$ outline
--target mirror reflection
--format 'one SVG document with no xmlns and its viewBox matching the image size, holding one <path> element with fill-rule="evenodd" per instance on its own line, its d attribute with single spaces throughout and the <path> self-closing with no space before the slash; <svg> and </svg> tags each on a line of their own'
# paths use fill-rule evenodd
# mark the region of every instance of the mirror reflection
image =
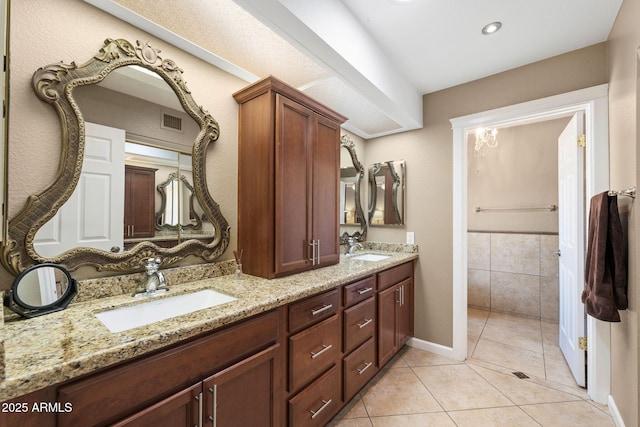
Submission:
<svg viewBox="0 0 640 427">
<path fill-rule="evenodd" d="M 89 264 L 99 270 L 126 272 L 140 270 L 150 255 L 163 257 L 167 266 L 192 255 L 211 262 L 223 254 L 230 242 L 230 227 L 207 188 L 214 183 L 206 183 L 208 147 L 219 138 L 220 128 L 215 119 L 195 101 L 183 78 L 183 70 L 147 43 L 107 38 L 98 52 L 82 65 L 57 63 L 44 66 L 33 72 L 32 87 L 39 99 L 51 106 L 60 119 L 62 141 L 57 175 L 46 189 L 29 197 L 24 206 L 9 222 L 7 250 L 3 251 L 2 264 L 12 273 L 18 275 L 31 265 L 55 261 L 70 271 Z M 159 240 L 155 228 L 155 217 L 160 208 L 154 201 L 160 199 L 156 186 L 167 181 L 171 173 L 183 174 L 195 192 L 193 212 L 198 213 L 197 200 L 202 210 L 202 228 L 211 235 L 181 235 L 186 227 L 176 226 L 175 234 L 166 239 L 166 244 Z M 178 159 L 170 170 L 160 170 L 167 166 L 125 164 L 125 141 L 177 153 Z M 180 159 L 183 152 L 192 154 L 192 173 L 182 173 Z M 133 178 L 145 183 L 139 186 L 130 182 L 127 169 L 146 170 L 146 178 Z M 131 200 L 125 203 L 126 193 L 132 194 Z M 131 243 L 136 243 L 131 249 L 123 250 Z"/>
<path fill-rule="evenodd" d="M 57 301 L 64 295 L 68 288 L 69 284 L 67 277 L 62 270 L 49 266 L 44 267 L 32 270 L 23 276 L 16 287 L 15 292 L 20 301 L 32 307 L 39 307 L 51 305 Z"/>
<path fill-rule="evenodd" d="M 390 225 L 400 225 L 404 224 L 405 201 L 405 164 L 404 160 L 397 160 L 371 164 L 368 171 L 369 181 L 369 206 L 368 211 L 369 225 L 373 226 Z"/>
<path fill-rule="evenodd" d="M 356 186 L 359 186 L 360 182 L 356 182 L 358 175 L 354 166 L 349 167 L 341 167 L 340 172 L 340 210 L 341 214 L 340 221 L 341 225 L 349 224 L 353 225 L 362 223 L 363 219 L 360 213 L 356 211 Z"/>
<path fill-rule="evenodd" d="M 340 166 L 340 183 L 339 187 L 340 203 L 340 242 L 345 243 L 351 238 L 358 242 L 363 242 L 366 240 L 367 224 L 361 201 L 362 200 L 361 183 L 364 176 L 364 168 L 358 159 L 354 141 L 350 139 L 348 135 L 341 135 Z"/>
<path fill-rule="evenodd" d="M 64 309 L 77 294 L 77 285 L 66 270 L 59 265 L 47 263 L 32 266 L 20 274 L 14 282 L 11 289 L 5 294 L 3 303 L 6 307 L 22 316 L 30 318 Z"/>
</svg>

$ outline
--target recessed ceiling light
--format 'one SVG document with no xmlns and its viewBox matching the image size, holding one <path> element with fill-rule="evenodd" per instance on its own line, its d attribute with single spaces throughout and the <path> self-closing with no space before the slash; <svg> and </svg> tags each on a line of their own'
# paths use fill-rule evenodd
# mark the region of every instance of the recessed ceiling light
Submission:
<svg viewBox="0 0 640 427">
<path fill-rule="evenodd" d="M 498 21 L 485 25 L 482 29 L 482 34 L 487 35 L 493 34 L 499 30 L 501 29 L 502 23 Z"/>
</svg>

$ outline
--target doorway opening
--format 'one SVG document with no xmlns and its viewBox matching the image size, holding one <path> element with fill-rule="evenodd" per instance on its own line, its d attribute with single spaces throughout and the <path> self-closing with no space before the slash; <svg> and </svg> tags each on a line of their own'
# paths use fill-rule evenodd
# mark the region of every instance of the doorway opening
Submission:
<svg viewBox="0 0 640 427">
<path fill-rule="evenodd" d="M 576 156 L 583 154 L 572 149 L 583 129 L 583 113 L 579 112 L 564 117 L 499 128 L 491 127 L 495 146 L 478 149 L 481 132 L 469 135 L 467 140 L 468 188 L 467 217 L 468 317 L 468 357 L 570 386 L 585 386 L 584 351 L 580 362 L 574 357 L 575 347 L 562 348 L 568 340 L 569 333 L 585 336 L 583 314 L 580 334 L 573 327 L 573 317 L 563 316 L 560 328 L 560 300 L 566 312 L 575 311 L 565 303 L 574 299 L 565 283 L 560 287 L 560 265 L 566 266 L 570 251 L 565 248 L 565 257 L 560 256 L 560 244 L 568 241 L 558 237 L 572 231 L 583 240 L 582 223 L 578 221 L 558 221 L 566 216 L 584 218 L 584 203 L 580 200 L 564 200 L 568 195 L 565 189 L 574 185 L 558 185 L 574 178 L 581 184 L 585 178 L 582 171 L 566 170 L 566 152 Z M 563 268 L 563 282 L 567 281 L 566 271 L 575 272 L 576 266 L 570 270 Z M 558 150 L 566 145 L 569 141 L 569 150 Z M 570 248 L 584 245 L 573 242 Z M 573 203 L 580 206 L 568 207 Z"/>
<path fill-rule="evenodd" d="M 467 198 L 467 160 L 468 156 L 467 135 L 477 128 L 486 126 L 505 127 L 513 125 L 539 122 L 545 120 L 563 117 L 579 112 L 584 112 L 587 144 L 585 151 L 585 197 L 587 201 L 594 195 L 608 189 L 608 84 L 595 87 L 457 118 L 451 120 L 453 127 L 453 225 L 453 345 L 451 356 L 461 360 L 467 357 L 467 244 L 468 213 Z M 594 319 L 588 318 L 587 325 L 587 333 L 590 338 L 588 359 L 589 397 L 595 401 L 606 403 L 610 388 L 609 357 L 609 327 L 598 323 Z"/>
</svg>

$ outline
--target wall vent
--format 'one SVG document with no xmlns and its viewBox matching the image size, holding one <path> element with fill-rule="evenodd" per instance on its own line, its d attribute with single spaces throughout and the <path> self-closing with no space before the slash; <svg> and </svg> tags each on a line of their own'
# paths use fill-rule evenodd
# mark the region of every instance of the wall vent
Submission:
<svg viewBox="0 0 640 427">
<path fill-rule="evenodd" d="M 182 126 L 182 118 L 177 116 L 162 112 L 162 117 L 161 128 L 164 129 L 182 132 L 183 131 Z"/>
</svg>

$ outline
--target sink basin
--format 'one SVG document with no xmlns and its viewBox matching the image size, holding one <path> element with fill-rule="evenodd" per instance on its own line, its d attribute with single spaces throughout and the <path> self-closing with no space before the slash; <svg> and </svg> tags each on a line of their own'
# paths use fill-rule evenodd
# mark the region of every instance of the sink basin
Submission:
<svg viewBox="0 0 640 427">
<path fill-rule="evenodd" d="M 390 257 L 389 255 L 373 254 L 365 254 L 361 255 L 352 257 L 352 259 L 364 261 L 367 261 L 374 262 L 386 259 Z"/>
<path fill-rule="evenodd" d="M 155 322 L 190 313 L 203 309 L 221 305 L 236 300 L 236 298 L 220 293 L 209 289 L 146 302 L 135 305 L 118 308 L 94 314 L 111 332 L 119 332 L 150 324 Z"/>
</svg>

